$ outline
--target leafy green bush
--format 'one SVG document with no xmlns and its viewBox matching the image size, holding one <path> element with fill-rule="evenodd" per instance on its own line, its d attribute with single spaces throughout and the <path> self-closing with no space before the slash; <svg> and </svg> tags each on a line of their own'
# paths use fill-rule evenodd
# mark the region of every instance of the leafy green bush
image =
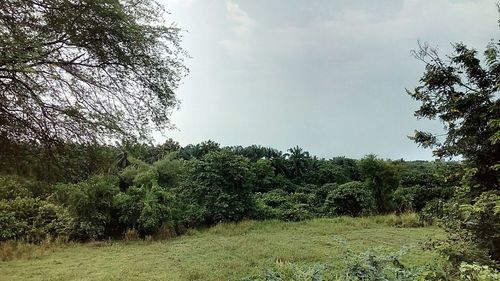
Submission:
<svg viewBox="0 0 500 281">
<path fill-rule="evenodd" d="M 431 224 L 436 220 L 442 219 L 444 215 L 444 207 L 446 203 L 443 200 L 439 199 L 434 199 L 430 201 L 425 205 L 425 206 L 418 214 L 421 221 Z"/>
<path fill-rule="evenodd" d="M 396 212 L 398 213 L 409 212 L 415 211 L 415 202 L 416 188 L 419 188 L 417 187 L 412 187 L 408 188 L 400 186 L 394 191 L 393 195 L 393 199 L 396 207 Z"/>
<path fill-rule="evenodd" d="M 254 175 L 250 170 L 249 159 L 234 154 L 226 150 L 212 151 L 207 154 L 200 160 L 192 160 L 188 162 L 186 176 L 183 183 L 180 188 L 183 204 L 187 207 L 184 213 L 186 221 L 201 223 L 211 224 L 224 221 L 237 221 L 242 219 L 249 214 L 254 207 L 252 199 L 252 184 Z"/>
<path fill-rule="evenodd" d="M 173 198 L 172 194 L 157 184 L 157 182 L 153 182 L 152 184 L 146 185 L 142 185 L 139 187 L 134 186 L 128 189 L 126 193 L 121 193 L 116 195 L 115 200 L 116 205 L 119 211 L 119 220 L 127 228 L 137 229 L 142 234 L 153 234 L 166 222 L 170 222 L 173 220 L 172 213 Z"/>
<path fill-rule="evenodd" d="M 18 176 L 12 175 L 0 175 L 0 200 L 11 200 L 20 197 L 26 198 L 27 197 L 39 197 L 44 198 L 50 192 L 50 188 L 48 184 L 41 182 Z"/>
<path fill-rule="evenodd" d="M 329 193 L 324 205 L 324 210 L 326 214 L 333 215 L 349 215 L 354 216 L 368 214 L 374 210 L 375 204 L 372 194 L 364 183 L 360 182 L 350 182 L 341 185 Z"/>
<path fill-rule="evenodd" d="M 500 196 L 498 191 L 483 192 L 479 197 L 477 197 L 474 204 L 461 204 L 457 202 L 452 202 L 446 205 L 443 217 L 441 221 L 444 228 L 448 234 L 447 239 L 440 241 L 435 241 L 433 245 L 437 249 L 448 258 L 453 265 L 458 268 L 462 262 L 471 263 L 475 262 L 482 265 L 492 265 L 498 267 L 498 262 L 500 262 Z"/>
<path fill-rule="evenodd" d="M 468 264 L 470 263 L 461 263 L 459 270 L 460 274 L 460 280 L 467 281 L 495 281 L 500 280 L 500 272 L 488 266 L 476 264 L 477 263 Z"/>
<path fill-rule="evenodd" d="M 114 205 L 114 196 L 119 193 L 118 182 L 118 178 L 110 176 L 95 176 L 87 180 L 74 184 L 59 184 L 55 185 L 56 191 L 50 199 L 66 208 L 75 220 L 76 224 L 75 232 L 73 234 L 73 238 L 84 239 L 97 239 L 102 237 L 111 231 L 116 223 L 114 219 L 115 210 Z"/>
<path fill-rule="evenodd" d="M 278 219 L 288 221 L 299 221 L 312 218 L 314 214 L 312 211 L 314 198 L 314 194 L 301 193 L 295 192 L 290 194 L 283 190 L 279 189 L 276 189 L 263 194 L 257 194 L 255 197 L 255 213 L 254 218 L 259 219 Z"/>
<path fill-rule="evenodd" d="M 351 254 L 350 255 L 347 260 L 344 275 L 342 279 L 352 281 L 359 280 L 363 280 L 406 281 L 411 281 L 416 280 L 419 275 L 421 270 L 417 268 L 410 268 L 406 267 L 399 261 L 400 257 L 404 255 L 406 251 L 402 250 L 394 254 L 386 255 L 377 255 L 371 252 L 365 252 L 357 255 Z"/>
<path fill-rule="evenodd" d="M 74 220 L 65 208 L 37 198 L 17 198 L 13 200 L 0 200 L 0 240 L 21 239 L 30 242 L 39 242 L 49 237 L 67 237 L 72 233 L 74 226 Z"/>
</svg>

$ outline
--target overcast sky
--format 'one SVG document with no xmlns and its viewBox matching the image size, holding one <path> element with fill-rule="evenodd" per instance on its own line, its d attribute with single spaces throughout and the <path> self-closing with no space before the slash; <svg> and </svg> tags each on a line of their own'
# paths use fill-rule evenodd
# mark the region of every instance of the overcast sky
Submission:
<svg viewBox="0 0 500 281">
<path fill-rule="evenodd" d="M 440 123 L 414 119 L 413 112 L 419 107 L 405 92 L 405 88 L 412 88 L 418 85 L 424 65 L 410 56 L 410 50 L 416 48 L 418 40 L 438 46 L 442 54 L 448 54 L 451 48 L 450 42 L 463 42 L 482 51 L 492 38 L 498 38 L 498 14 L 494 0 L 379 0 L 375 1 L 331 0 L 318 1 L 264 0 L 162 0 L 170 14 L 167 19 L 185 30 L 183 45 L 192 58 L 185 61 L 191 72 L 177 91 L 182 106 L 171 117 L 178 129 L 164 133 L 184 145 L 211 139 L 224 145 L 247 145 L 256 144 L 273 147 L 283 150 L 298 145 L 321 157 L 345 156 L 359 158 L 372 152 L 383 158 L 431 159 L 431 152 L 417 147 L 408 137 L 415 129 L 426 129 L 432 132 L 441 132 Z"/>
</svg>

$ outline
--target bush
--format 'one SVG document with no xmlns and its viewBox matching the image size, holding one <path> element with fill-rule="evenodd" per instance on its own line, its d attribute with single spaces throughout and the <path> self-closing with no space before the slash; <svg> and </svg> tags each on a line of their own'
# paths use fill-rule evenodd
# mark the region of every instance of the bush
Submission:
<svg viewBox="0 0 500 281">
<path fill-rule="evenodd" d="M 374 198 L 363 182 L 350 182 L 341 185 L 337 188 L 329 193 L 324 205 L 324 210 L 326 214 L 333 215 L 348 215 L 355 216 L 369 214 L 374 210 L 375 206 Z"/>
<path fill-rule="evenodd" d="M 436 249 L 448 259 L 457 271 L 462 262 L 471 264 L 476 263 L 479 265 L 491 266 L 498 269 L 500 258 L 500 197 L 498 191 L 489 191 L 483 193 L 475 199 L 475 203 L 471 204 L 463 204 L 455 201 L 445 204 L 442 218 L 440 221 L 442 226 L 447 233 L 447 238 L 442 240 L 432 241 L 429 245 L 431 249 Z"/>
<path fill-rule="evenodd" d="M 312 204 L 315 198 L 313 194 L 300 193 L 296 192 L 290 194 L 283 190 L 279 189 L 274 190 L 263 194 L 257 194 L 255 197 L 255 213 L 253 217 L 257 219 L 276 219 L 288 221 L 299 221 L 312 218 L 314 214 L 311 209 L 314 208 Z"/>
<path fill-rule="evenodd" d="M 416 192 L 416 187 L 405 188 L 405 187 L 400 186 L 394 191 L 393 195 L 393 199 L 396 206 L 396 212 L 399 213 L 407 212 L 411 212 L 415 211 L 415 203 L 414 203 Z"/>
<path fill-rule="evenodd" d="M 119 212 L 119 220 L 127 228 L 137 229 L 142 234 L 153 234 L 166 222 L 171 222 L 173 219 L 173 197 L 170 192 L 159 186 L 155 180 L 154 182 L 147 185 L 143 185 L 139 187 L 134 186 L 129 188 L 126 193 L 120 193 L 115 198 L 115 202 Z"/>
<path fill-rule="evenodd" d="M 400 227 L 423 227 L 427 225 L 427 222 L 420 220 L 419 216 L 415 213 L 409 212 L 404 212 L 406 213 L 397 214 L 393 214 L 381 216 L 383 223 L 391 226 Z"/>
<path fill-rule="evenodd" d="M 65 208 L 37 198 L 17 198 L 13 200 L 0 200 L 0 240 L 21 239 L 30 242 L 39 242 L 49 237 L 67 237 L 72 233 L 74 226 L 74 220 Z"/>
<path fill-rule="evenodd" d="M 260 276 L 248 277 L 241 280 L 242 281 L 305 281 L 328 280 L 333 280 L 332 278 L 328 278 L 327 275 L 331 275 L 328 269 L 325 265 L 319 264 L 312 266 L 300 266 L 293 263 L 289 263 L 277 262 L 275 266 L 271 268 L 266 269 Z"/>
<path fill-rule="evenodd" d="M 436 220 L 443 218 L 444 214 L 444 209 L 445 203 L 443 200 L 439 199 L 434 199 L 430 201 L 429 201 L 422 210 L 418 213 L 419 217 L 420 220 L 429 224 L 432 224 Z"/>
<path fill-rule="evenodd" d="M 74 184 L 60 184 L 56 185 L 56 191 L 50 199 L 60 204 L 69 210 L 70 215 L 75 219 L 76 225 L 73 237 L 80 239 L 96 239 L 101 238 L 105 235 L 116 225 L 116 221 L 113 220 L 115 211 L 114 204 L 114 197 L 119 191 L 117 178 L 109 176 L 95 176 L 87 180 Z"/>
<path fill-rule="evenodd" d="M 467 263 L 462 263 L 459 268 L 460 276 L 460 280 L 467 281 L 495 281 L 500 280 L 500 272 L 488 266 L 481 265 L 474 263 L 471 264 Z"/>
<path fill-rule="evenodd" d="M 350 254 L 347 260 L 344 275 L 342 280 L 356 281 L 371 280 L 398 281 L 412 281 L 417 279 L 421 272 L 421 270 L 416 268 L 410 268 L 406 267 L 399 261 L 400 257 L 404 255 L 405 251 L 404 250 L 391 255 L 377 255 L 371 252 L 367 252 L 356 255 Z"/>
<path fill-rule="evenodd" d="M 21 197 L 25 198 L 30 197 L 37 197 L 44 198 L 51 191 L 48 185 L 44 183 L 26 178 L 21 177 L 12 175 L 0 175 L 0 200 L 10 200 L 15 199 Z"/>
<path fill-rule="evenodd" d="M 250 170 L 249 159 L 234 154 L 226 150 L 212 151 L 207 154 L 200 160 L 192 160 L 189 162 L 188 169 L 185 180 L 181 187 L 183 204 L 188 207 L 185 213 L 187 221 L 209 224 L 226 221 L 239 221 L 249 214 L 254 207 L 252 199 L 252 190 L 253 174 Z"/>
</svg>

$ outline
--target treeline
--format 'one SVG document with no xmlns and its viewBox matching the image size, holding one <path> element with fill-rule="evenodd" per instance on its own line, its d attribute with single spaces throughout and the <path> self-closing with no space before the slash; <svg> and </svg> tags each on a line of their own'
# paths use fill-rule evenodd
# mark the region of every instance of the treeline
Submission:
<svg viewBox="0 0 500 281">
<path fill-rule="evenodd" d="M 49 150 L 35 146 L 3 146 L 0 167 L 3 174 L 0 178 L 0 240 L 23 239 L 29 241 L 39 241 L 48 237 L 64 237 L 81 240 L 121 236 L 129 229 L 141 235 L 172 236 L 183 233 L 186 228 L 210 225 L 220 222 L 253 219 L 303 220 L 315 217 L 346 215 L 353 216 L 393 212 L 418 211 L 426 206 L 450 198 L 462 175 L 460 164 L 455 162 L 425 161 L 382 160 L 371 154 L 359 160 L 342 157 L 324 159 L 313 156 L 299 147 L 291 148 L 285 153 L 276 149 L 254 145 L 246 147 L 223 147 L 212 141 L 183 147 L 169 139 L 163 145 L 153 145 L 125 143 L 113 146 L 87 146 L 68 144 Z"/>
</svg>

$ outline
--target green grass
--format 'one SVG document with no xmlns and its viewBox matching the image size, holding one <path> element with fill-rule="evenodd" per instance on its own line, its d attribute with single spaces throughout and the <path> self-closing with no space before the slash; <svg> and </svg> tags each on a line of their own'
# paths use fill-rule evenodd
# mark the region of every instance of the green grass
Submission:
<svg viewBox="0 0 500 281">
<path fill-rule="evenodd" d="M 258 274 L 265 268 L 276 263 L 291 262 L 302 264 L 310 264 L 320 262 L 328 263 L 340 268 L 344 260 L 346 247 L 338 241 L 340 237 L 346 240 L 353 251 L 360 252 L 372 249 L 385 253 L 399 250 L 402 247 L 410 247 L 409 253 L 402 261 L 408 265 L 422 265 L 438 259 L 434 253 L 422 251 L 418 244 L 431 237 L 435 238 L 443 235 L 442 231 L 435 227 L 405 228 L 390 226 L 396 218 L 387 216 L 355 218 L 342 217 L 330 219 L 317 219 L 301 222 L 290 222 L 266 221 L 262 222 L 246 221 L 234 224 L 221 224 L 208 229 L 189 231 L 186 235 L 169 240 L 148 242 L 147 241 L 75 244 L 70 244 L 31 258 L 18 258 L 10 261 L 0 262 L 0 280 L 193 280 L 237 280 L 245 276 Z"/>
</svg>

